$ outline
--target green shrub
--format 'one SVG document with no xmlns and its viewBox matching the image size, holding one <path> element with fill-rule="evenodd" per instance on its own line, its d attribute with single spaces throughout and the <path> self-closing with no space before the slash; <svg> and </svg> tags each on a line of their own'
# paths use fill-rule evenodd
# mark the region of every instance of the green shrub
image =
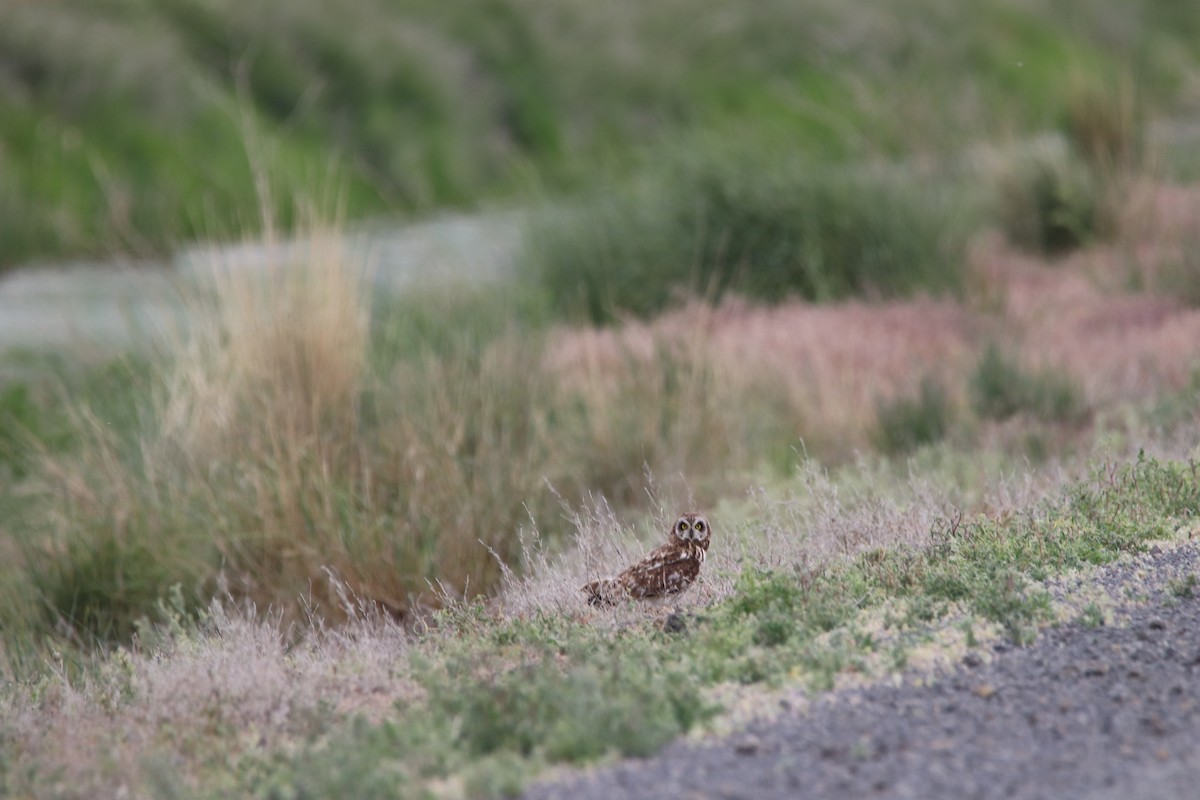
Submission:
<svg viewBox="0 0 1200 800">
<path fill-rule="evenodd" d="M 474 757 L 508 751 L 525 756 L 537 754 L 552 762 L 576 762 L 592 760 L 611 752 L 626 756 L 647 756 L 703 719 L 707 705 L 701 698 L 695 681 L 676 669 L 665 668 L 652 651 L 631 641 L 618 648 L 603 647 L 565 669 L 557 665 L 554 651 L 543 652 L 536 660 L 484 680 L 448 683 L 439 678 L 431 683 L 430 711 L 435 718 L 456 719 L 456 742 Z M 450 667 L 451 674 L 470 672 L 471 663 Z"/>
<path fill-rule="evenodd" d="M 926 444 L 937 442 L 946 436 L 953 418 L 953 409 L 942 385 L 935 379 L 928 377 L 922 380 L 917 397 L 901 397 L 889 403 L 877 403 L 877 426 L 874 436 L 876 446 L 885 453 L 906 453 Z"/>
<path fill-rule="evenodd" d="M 525 261 L 529 275 L 559 307 L 601 323 L 625 312 L 646 317 L 687 294 L 715 300 L 728 291 L 773 301 L 792 296 L 824 301 L 854 296 L 893 297 L 919 291 L 942 292 L 959 286 L 958 247 L 946 204 L 922 182 L 897 179 L 874 173 L 829 169 L 782 155 L 745 154 L 725 149 L 701 150 L 665 165 L 652 181 L 596 198 L 588 205 L 554 213 L 533 225 L 527 237 Z"/>
<path fill-rule="evenodd" d="M 1067 377 L 1052 371 L 1033 373 L 1027 372 L 1013 359 L 1007 356 L 993 343 L 987 347 L 970 380 L 970 389 L 973 408 L 978 416 L 984 419 L 1003 420 L 1020 413 L 1026 413 L 1046 422 L 1068 422 L 1078 419 L 1084 410 L 1079 392 Z"/>
<path fill-rule="evenodd" d="M 1001 228 L 1013 243 L 1025 249 L 1051 255 L 1060 254 L 1085 245 L 1098 235 L 1108 232 L 1103 217 L 1103 188 L 1095 175 L 1084 162 L 1067 156 L 1036 155 L 1023 158 L 999 178 L 997 185 L 997 212 Z"/>
</svg>

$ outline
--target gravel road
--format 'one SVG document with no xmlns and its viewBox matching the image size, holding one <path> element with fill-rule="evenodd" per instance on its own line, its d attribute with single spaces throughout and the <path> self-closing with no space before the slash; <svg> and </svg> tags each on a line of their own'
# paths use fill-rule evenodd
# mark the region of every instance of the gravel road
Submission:
<svg viewBox="0 0 1200 800">
<path fill-rule="evenodd" d="M 1190 543 L 1099 570 L 1091 579 L 1117 603 L 1114 623 L 1099 627 L 1070 624 L 1044 631 L 1033 646 L 1022 649 L 999 643 L 986 660 L 973 653 L 953 672 L 939 676 L 911 675 L 901 686 L 879 686 L 827 695 L 802 713 L 791 712 L 721 740 L 677 742 L 652 759 L 623 762 L 579 776 L 531 787 L 526 798 L 575 800 L 656 797 L 707 798 L 1084 798 L 1099 800 L 1200 797 L 1200 586 L 1193 597 L 1178 597 L 1181 577 L 1200 576 L 1200 546 Z"/>
</svg>

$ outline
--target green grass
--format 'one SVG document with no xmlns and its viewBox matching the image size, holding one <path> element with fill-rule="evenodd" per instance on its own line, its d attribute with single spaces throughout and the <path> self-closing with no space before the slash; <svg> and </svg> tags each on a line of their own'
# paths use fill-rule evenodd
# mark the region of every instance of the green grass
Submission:
<svg viewBox="0 0 1200 800">
<path fill-rule="evenodd" d="M 781 150 L 756 151 L 741 146 L 705 147 L 679 155 L 637 187 L 601 197 L 581 207 L 549 215 L 530 229 L 525 250 L 526 280 L 543 288 L 558 308 L 600 323 L 627 313 L 646 317 L 689 295 L 716 300 L 729 291 L 770 302 L 794 296 L 823 302 L 853 296 L 896 297 L 922 290 L 939 294 L 959 286 L 962 240 L 947 197 L 913 178 L 826 168 Z"/>
<path fill-rule="evenodd" d="M 255 172 L 267 173 L 277 189 L 266 206 L 284 224 L 298 221 L 292 195 L 331 195 L 350 218 L 383 213 L 411 213 L 499 198 L 530 198 L 594 185 L 600 177 L 640 174 L 698 134 L 738 139 L 765 136 L 818 163 L 946 153 L 979 138 L 1022 134 L 1060 125 L 1106 152 L 1126 134 L 1128 121 L 1178 109 L 1200 56 L 1189 36 L 1198 16 L 1149 0 L 1130 4 L 1108 0 L 1085 20 L 1063 9 L 993 1 L 969 6 L 938 0 L 847 6 L 827 0 L 769 4 L 748 14 L 706 0 L 700 7 L 633 3 L 565 8 L 551 0 L 477 0 L 464 4 L 351 0 L 335 12 L 315 1 L 240 3 L 229 0 L 120 0 L 88 5 L 51 0 L 0 9 L 0 75 L 8 88 L 0 102 L 0 139 L 5 157 L 0 186 L 0 266 L 37 257 L 160 250 L 186 239 L 243 233 L 263 220 Z M 1087 87 L 1122 75 L 1137 105 L 1094 103 Z M 1064 75 L 1105 76 L 1071 85 Z"/>
</svg>

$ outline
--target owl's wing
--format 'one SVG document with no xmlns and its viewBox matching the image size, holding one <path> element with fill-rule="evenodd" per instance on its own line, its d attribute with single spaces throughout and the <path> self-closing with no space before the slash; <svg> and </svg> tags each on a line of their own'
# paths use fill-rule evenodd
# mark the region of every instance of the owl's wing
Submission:
<svg viewBox="0 0 1200 800">
<path fill-rule="evenodd" d="M 689 586 L 698 573 L 700 564 L 689 548 L 675 543 L 670 543 L 654 550 L 641 561 L 620 574 L 617 580 L 632 597 L 646 598 L 675 593 Z"/>
</svg>

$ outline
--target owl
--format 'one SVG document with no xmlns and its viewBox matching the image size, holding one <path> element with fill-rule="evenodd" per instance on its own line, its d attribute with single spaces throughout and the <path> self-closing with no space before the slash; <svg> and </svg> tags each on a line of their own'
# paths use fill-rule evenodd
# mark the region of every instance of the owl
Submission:
<svg viewBox="0 0 1200 800">
<path fill-rule="evenodd" d="M 710 542 L 710 528 L 705 516 L 690 512 L 680 516 L 670 530 L 668 542 L 652 551 L 645 557 L 616 576 L 592 581 L 581 587 L 591 605 L 612 605 L 623 597 L 646 599 L 676 594 L 688 588 L 695 580 L 705 559 Z"/>
</svg>

